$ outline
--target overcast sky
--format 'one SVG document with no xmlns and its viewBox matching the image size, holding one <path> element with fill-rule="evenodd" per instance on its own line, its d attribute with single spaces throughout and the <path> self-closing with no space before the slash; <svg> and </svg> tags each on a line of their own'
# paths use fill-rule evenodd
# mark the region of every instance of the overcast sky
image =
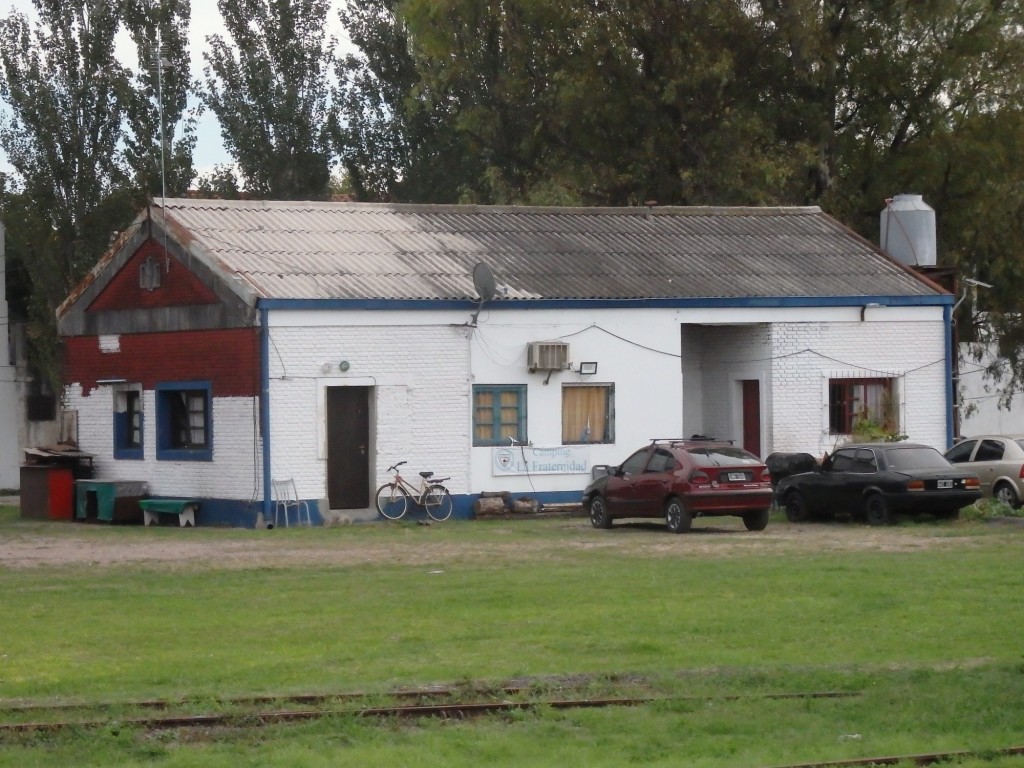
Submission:
<svg viewBox="0 0 1024 768">
<path fill-rule="evenodd" d="M 215 0 L 191 0 L 190 51 L 193 77 L 201 78 L 204 62 L 202 54 L 206 47 L 205 37 L 214 34 L 226 34 Z M 206 174 L 216 165 L 230 162 L 230 158 L 224 150 L 216 117 L 207 110 L 200 119 L 197 136 L 197 144 L 194 155 L 194 166 L 199 174 Z M 31 0 L 0 0 L 0 12 L 5 18 L 12 10 L 24 13 L 34 18 L 34 8 Z M 336 12 L 342 6 L 343 0 L 331 0 L 332 9 L 328 17 L 329 34 L 342 38 L 341 26 Z M 123 50 L 125 60 L 135 64 L 135 48 L 125 33 L 117 49 Z M 0 171 L 12 170 L 2 149 L 0 149 Z"/>
</svg>

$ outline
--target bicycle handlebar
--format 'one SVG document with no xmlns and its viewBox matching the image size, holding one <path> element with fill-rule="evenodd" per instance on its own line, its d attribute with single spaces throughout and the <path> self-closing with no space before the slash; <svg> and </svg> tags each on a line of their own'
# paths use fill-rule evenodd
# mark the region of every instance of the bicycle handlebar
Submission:
<svg viewBox="0 0 1024 768">
<path fill-rule="evenodd" d="M 407 463 L 407 461 L 400 461 L 393 465 L 388 469 L 389 472 L 393 471 L 397 471 L 399 467 Z"/>
</svg>

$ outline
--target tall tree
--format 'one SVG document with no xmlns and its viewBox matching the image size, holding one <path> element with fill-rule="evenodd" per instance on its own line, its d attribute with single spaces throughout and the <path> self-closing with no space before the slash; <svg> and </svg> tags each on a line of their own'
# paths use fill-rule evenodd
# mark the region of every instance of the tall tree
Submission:
<svg viewBox="0 0 1024 768">
<path fill-rule="evenodd" d="M 777 117 L 782 135 L 813 143 L 813 162 L 807 169 L 806 201 L 825 203 L 857 225 L 863 217 L 873 218 L 881 199 L 871 201 L 868 211 L 856 199 L 902 151 L 937 132 L 952 128 L 959 120 L 1018 101 L 1024 83 L 1020 76 L 1024 62 L 1024 37 L 1020 35 L 1024 6 L 1018 0 L 754 0 L 751 14 L 763 28 L 778 88 L 773 104 L 783 106 Z"/>
<path fill-rule="evenodd" d="M 458 149 L 459 138 L 443 105 L 427 101 L 418 63 L 413 54 L 411 33 L 399 11 L 400 0 L 350 0 L 339 14 L 350 41 L 359 51 L 340 58 L 337 65 L 340 124 L 336 138 L 336 150 L 355 196 L 361 200 L 385 201 L 448 202 L 458 199 L 464 180 L 480 170 L 475 157 Z"/>
<path fill-rule="evenodd" d="M 898 165 L 904 179 L 914 178 L 936 210 L 940 244 L 947 264 L 957 266 L 962 276 L 976 278 L 992 286 L 972 289 L 963 283 L 955 320 L 960 340 L 980 343 L 978 351 L 992 343 L 1000 356 L 986 372 L 993 390 L 999 394 L 1001 406 L 1008 406 L 1024 392 L 1024 317 L 1021 313 L 1020 286 L 1024 279 L 1024 149 L 1024 108 L 1002 108 L 961 120 L 955 129 L 938 132 L 900 157 Z"/>
<path fill-rule="evenodd" d="M 778 146 L 773 125 L 758 114 L 765 91 L 765 67 L 757 62 L 763 37 L 738 0 L 498 0 L 484 3 L 466 0 L 351 0 L 341 19 L 362 55 L 346 59 L 346 126 L 353 131 L 347 156 L 356 177 L 369 167 L 369 191 L 403 199 L 433 197 L 490 202 L 621 204 L 657 199 L 660 203 L 751 203 L 784 200 L 795 164 L 793 147 Z M 424 190 L 422 180 L 441 176 L 441 183 Z"/>
<path fill-rule="evenodd" d="M 764 28 L 781 89 L 773 103 L 787 106 L 778 123 L 783 135 L 800 136 L 816 148 L 808 167 L 805 201 L 818 203 L 871 239 L 878 236 L 878 217 L 886 198 L 898 192 L 920 192 L 937 211 L 940 265 L 957 267 L 960 274 L 989 282 L 995 287 L 960 296 L 956 321 L 961 339 L 994 341 L 1005 358 L 991 371 L 1005 400 L 1024 385 L 1024 325 L 1016 286 L 1024 275 L 1021 256 L 1024 203 L 1021 147 L 1024 143 L 1024 3 L 1019 0 L 758 0 L 756 16 Z"/>
<path fill-rule="evenodd" d="M 135 44 L 138 58 L 133 87 L 126 95 L 126 112 L 130 131 L 125 141 L 126 160 L 135 177 L 135 185 L 152 198 L 165 193 L 178 197 L 188 190 L 194 176 L 192 157 L 196 142 L 196 118 L 188 111 L 189 92 L 198 92 L 199 84 L 190 80 L 190 54 L 188 48 L 188 32 L 191 8 L 189 0 L 126 0 L 125 24 Z"/>
<path fill-rule="evenodd" d="M 126 69 L 114 58 L 114 39 L 121 22 L 121 4 L 95 0 L 33 0 L 39 19 L 33 26 L 24 14 L 13 12 L 0 22 L 0 95 L 9 107 L 9 117 L 0 127 L 0 143 L 21 180 L 21 196 L 28 219 L 19 219 L 10 227 L 33 285 L 31 332 L 35 362 L 55 384 L 59 379 L 53 311 L 108 244 L 111 231 L 120 228 L 123 213 L 113 193 L 123 188 L 126 176 L 118 145 L 125 139 L 125 115 L 119 95 L 127 90 L 129 78 Z"/>
<path fill-rule="evenodd" d="M 331 134 L 336 121 L 329 95 L 336 41 L 325 33 L 329 0 L 218 0 L 218 7 L 231 40 L 218 35 L 207 36 L 204 102 L 218 117 L 225 146 L 237 163 L 249 194 L 280 199 L 314 199 L 326 197 L 330 180 L 331 154 Z"/>
</svg>

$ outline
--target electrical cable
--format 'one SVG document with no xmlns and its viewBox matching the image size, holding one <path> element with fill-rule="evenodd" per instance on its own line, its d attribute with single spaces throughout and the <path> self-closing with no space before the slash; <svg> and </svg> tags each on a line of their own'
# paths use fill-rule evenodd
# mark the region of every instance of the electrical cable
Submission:
<svg viewBox="0 0 1024 768">
<path fill-rule="evenodd" d="M 810 348 L 766 357 L 736 359 L 726 360 L 732 364 L 739 364 L 757 362 L 767 362 L 784 359 L 804 354 L 812 354 L 845 367 L 887 375 L 892 375 L 891 371 L 861 365 L 844 361 Z M 657 349 L 644 345 L 612 332 L 594 323 L 587 327 L 575 332 L 554 337 L 558 339 L 565 339 L 582 334 L 590 330 L 597 330 L 635 347 L 678 359 L 682 359 L 682 355 Z M 945 358 L 941 358 L 904 372 L 908 373 L 917 371 L 931 366 L 945 363 Z"/>
</svg>

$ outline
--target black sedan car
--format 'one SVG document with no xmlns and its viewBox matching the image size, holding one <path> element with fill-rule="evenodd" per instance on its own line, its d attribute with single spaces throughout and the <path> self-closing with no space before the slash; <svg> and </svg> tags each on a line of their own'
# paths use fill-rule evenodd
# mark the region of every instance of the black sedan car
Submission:
<svg viewBox="0 0 1024 768">
<path fill-rule="evenodd" d="M 846 515 L 865 520 L 873 526 L 891 523 L 894 513 L 927 514 L 945 518 L 956 518 L 962 507 L 969 505 L 981 497 L 979 478 L 975 473 L 953 466 L 934 447 L 902 442 L 842 445 L 813 470 L 782 478 L 776 490 L 776 498 L 792 522 Z"/>
</svg>

